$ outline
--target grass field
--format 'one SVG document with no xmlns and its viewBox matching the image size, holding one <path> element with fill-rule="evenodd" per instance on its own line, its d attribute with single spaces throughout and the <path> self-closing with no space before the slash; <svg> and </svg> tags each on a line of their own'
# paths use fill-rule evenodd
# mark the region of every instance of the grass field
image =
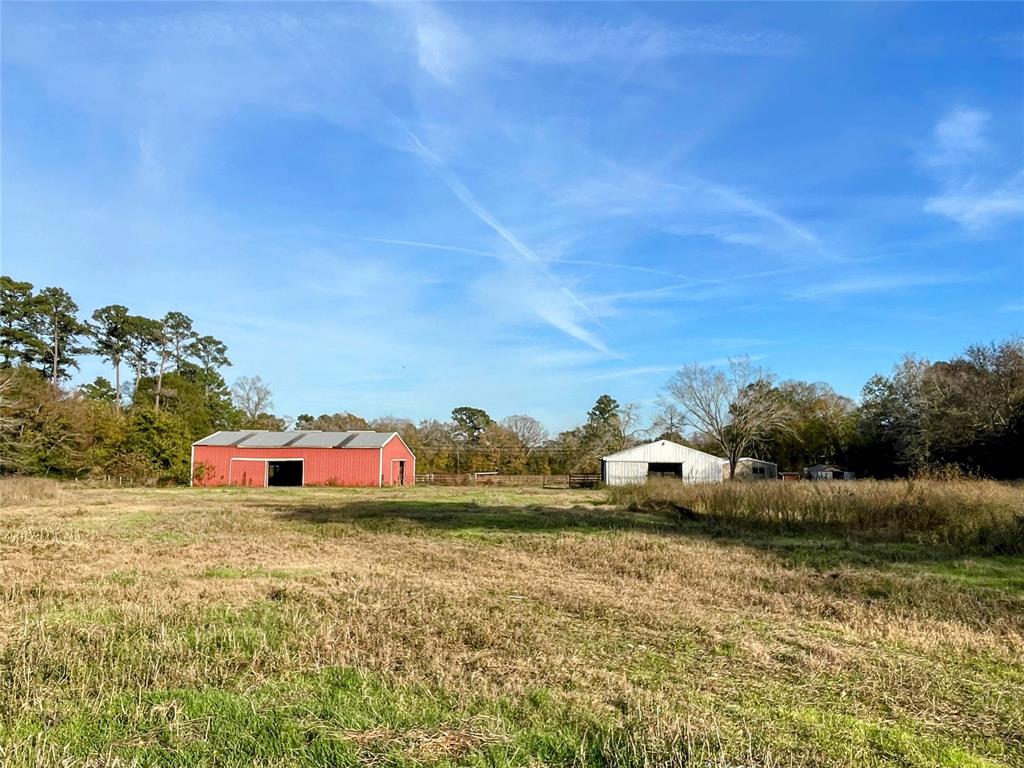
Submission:
<svg viewBox="0 0 1024 768">
<path fill-rule="evenodd" d="M 445 488 L 358 491 L 339 489 L 108 490 L 10 480 L 0 486 L 0 763 L 6 766 L 167 764 L 179 765 L 1008 766 L 1024 766 L 1024 556 L 986 554 L 924 538 L 850 539 L 832 527 L 719 525 L 593 491 Z M 1024 489 L 1003 487 L 1009 503 L 1024 511 Z"/>
</svg>

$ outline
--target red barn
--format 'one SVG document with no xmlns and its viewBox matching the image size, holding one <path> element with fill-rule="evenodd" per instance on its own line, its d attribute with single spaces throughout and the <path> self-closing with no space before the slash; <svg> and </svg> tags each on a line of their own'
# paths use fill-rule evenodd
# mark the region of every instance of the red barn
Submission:
<svg viewBox="0 0 1024 768">
<path fill-rule="evenodd" d="M 340 432 L 243 430 L 218 432 L 194 443 L 192 447 L 191 483 L 198 486 L 238 485 L 247 486 L 284 486 L 327 485 L 370 487 L 413 485 L 415 478 L 415 456 L 398 434 L 363 431 Z"/>
</svg>

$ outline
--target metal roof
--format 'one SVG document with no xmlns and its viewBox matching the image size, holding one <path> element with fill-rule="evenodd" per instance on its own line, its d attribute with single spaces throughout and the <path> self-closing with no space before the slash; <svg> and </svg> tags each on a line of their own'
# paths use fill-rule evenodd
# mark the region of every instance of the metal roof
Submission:
<svg viewBox="0 0 1024 768">
<path fill-rule="evenodd" d="M 257 434 L 257 431 L 220 431 L 200 440 L 195 443 L 196 445 L 219 446 L 230 446 L 235 445 L 243 439 Z"/>
<path fill-rule="evenodd" d="M 345 432 L 321 432 L 306 432 L 301 435 L 296 443 L 293 444 L 294 447 L 311 448 L 328 448 L 341 447 L 346 441 L 350 439 L 349 433 Z"/>
<path fill-rule="evenodd" d="M 348 434 L 353 435 L 350 441 L 346 443 L 344 447 L 353 448 L 378 448 L 383 446 L 396 433 L 356 432 Z"/>
<path fill-rule="evenodd" d="M 287 431 L 275 432 L 260 430 L 242 430 L 238 431 L 221 431 L 195 442 L 196 446 L 211 446 L 249 448 L 279 448 L 283 447 L 300 448 L 366 448 L 377 449 L 383 447 L 396 433 L 384 433 L 361 431 L 335 432 L 319 431 Z"/>
<path fill-rule="evenodd" d="M 235 444 L 241 447 L 258 448 L 286 447 L 291 445 L 301 438 L 303 434 L 289 431 L 287 432 L 259 432 L 244 439 Z"/>
<path fill-rule="evenodd" d="M 603 457 L 604 461 L 610 462 L 621 461 L 644 461 L 651 462 L 666 461 L 670 462 L 691 460 L 698 456 L 708 460 L 723 462 L 728 460 L 667 440 L 658 440 L 630 447 Z"/>
</svg>

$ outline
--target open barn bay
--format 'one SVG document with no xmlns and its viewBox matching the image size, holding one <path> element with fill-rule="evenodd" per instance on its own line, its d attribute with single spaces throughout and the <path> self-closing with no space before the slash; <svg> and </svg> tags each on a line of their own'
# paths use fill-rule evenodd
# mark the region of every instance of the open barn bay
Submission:
<svg viewBox="0 0 1024 768">
<path fill-rule="evenodd" d="M 441 488 L 370 489 L 98 489 L 33 481 L 0 483 L 0 763 L 7 765 L 229 765 L 1010 766 L 1024 764 L 1024 559 L 1002 544 L 989 551 L 925 542 L 849 536 L 807 525 L 751 526 L 590 491 Z M 984 484 L 997 507 L 1024 509 L 1024 489 Z"/>
</svg>

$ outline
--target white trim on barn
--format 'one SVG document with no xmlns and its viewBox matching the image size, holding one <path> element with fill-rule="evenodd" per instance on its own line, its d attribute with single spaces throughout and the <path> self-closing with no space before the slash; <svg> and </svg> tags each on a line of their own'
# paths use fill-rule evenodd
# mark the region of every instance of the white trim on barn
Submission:
<svg viewBox="0 0 1024 768">
<path fill-rule="evenodd" d="M 604 457 L 601 465 L 602 481 L 608 485 L 624 485 L 645 483 L 651 476 L 675 477 L 686 483 L 723 482 L 722 458 L 666 440 L 660 440 L 623 450 Z"/>
</svg>

